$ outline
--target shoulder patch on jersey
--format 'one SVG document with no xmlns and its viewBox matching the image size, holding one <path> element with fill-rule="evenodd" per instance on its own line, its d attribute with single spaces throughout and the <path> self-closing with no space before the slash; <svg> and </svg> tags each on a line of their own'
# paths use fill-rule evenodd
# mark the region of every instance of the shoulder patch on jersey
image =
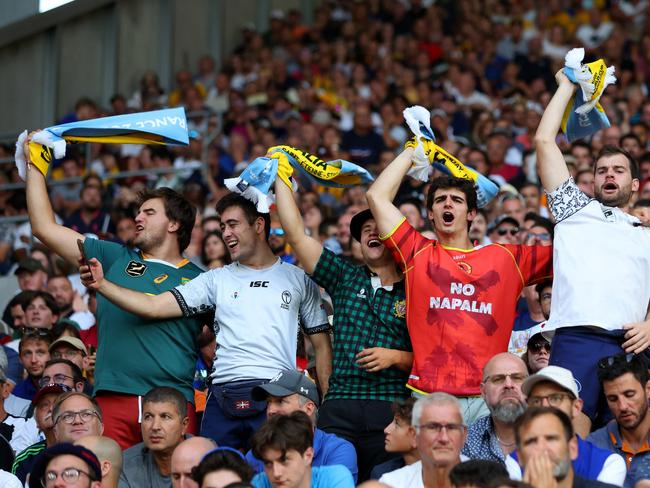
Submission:
<svg viewBox="0 0 650 488">
<path fill-rule="evenodd" d="M 131 260 L 125 269 L 125 272 L 130 276 L 135 277 L 139 277 L 143 275 L 147 269 L 147 265 L 144 263 L 138 262 L 134 260 Z"/>
<path fill-rule="evenodd" d="M 154 279 L 154 283 L 156 284 L 159 284 L 165 281 L 170 276 L 167 274 L 163 274 L 158 276 Z"/>
</svg>

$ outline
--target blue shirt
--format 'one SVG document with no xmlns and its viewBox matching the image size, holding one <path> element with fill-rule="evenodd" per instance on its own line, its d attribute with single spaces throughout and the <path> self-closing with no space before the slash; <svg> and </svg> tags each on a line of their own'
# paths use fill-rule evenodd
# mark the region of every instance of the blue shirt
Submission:
<svg viewBox="0 0 650 488">
<path fill-rule="evenodd" d="M 358 473 L 356 452 L 352 444 L 348 441 L 339 437 L 334 434 L 327 433 L 319 429 L 315 429 L 313 442 L 314 456 L 312 463 L 313 467 L 340 465 L 347 467 L 356 483 Z M 264 471 L 264 464 L 254 456 L 251 450 L 246 454 L 246 460 L 256 473 L 260 473 Z"/>
<path fill-rule="evenodd" d="M 342 466 L 338 465 L 330 466 L 312 467 L 311 488 L 354 488 L 355 484 L 349 470 Z M 270 481 L 265 473 L 259 473 L 253 479 L 251 483 L 254 488 L 272 488 Z"/>
<path fill-rule="evenodd" d="M 20 398 L 26 399 L 31 401 L 37 392 L 37 388 L 32 381 L 30 376 L 16 385 L 12 392 L 16 396 Z"/>
<path fill-rule="evenodd" d="M 481 459 L 494 461 L 505 465 L 505 456 L 498 441 L 490 415 L 478 418 L 469 428 L 466 441 L 461 453 L 472 459 Z"/>
<path fill-rule="evenodd" d="M 5 373 L 8 379 L 12 380 L 15 384 L 20 383 L 24 369 L 19 360 L 19 356 L 17 352 L 11 348 L 3 345 L 3 349 L 7 357 L 8 363 Z"/>
<path fill-rule="evenodd" d="M 627 444 L 622 439 L 616 420 L 612 420 L 605 426 L 591 433 L 586 440 L 601 448 L 620 454 L 625 460 L 628 467 L 628 473 L 625 479 L 624 488 L 631 488 L 640 480 L 650 479 L 650 438 L 646 443 L 638 452 L 633 452 Z"/>
</svg>

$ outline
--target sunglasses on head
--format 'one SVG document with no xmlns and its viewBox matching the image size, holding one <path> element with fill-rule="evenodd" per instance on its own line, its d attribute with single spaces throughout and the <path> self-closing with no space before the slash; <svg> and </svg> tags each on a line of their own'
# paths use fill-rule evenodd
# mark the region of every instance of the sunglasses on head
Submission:
<svg viewBox="0 0 650 488">
<path fill-rule="evenodd" d="M 511 229 L 507 229 L 501 228 L 497 230 L 497 234 L 500 236 L 503 236 L 507 234 L 508 233 L 510 233 L 511 236 L 515 236 L 519 233 L 519 229 L 517 228 Z"/>
<path fill-rule="evenodd" d="M 540 341 L 542 342 L 537 342 L 533 343 L 528 346 L 528 350 L 534 353 L 539 353 L 543 349 L 548 353 L 551 349 L 551 344 L 545 341 Z"/>
<path fill-rule="evenodd" d="M 617 363 L 630 363 L 634 359 L 635 355 L 634 353 L 620 353 L 615 355 L 607 357 L 601 358 L 598 362 L 598 367 L 601 369 L 606 369 L 612 366 Z"/>
</svg>

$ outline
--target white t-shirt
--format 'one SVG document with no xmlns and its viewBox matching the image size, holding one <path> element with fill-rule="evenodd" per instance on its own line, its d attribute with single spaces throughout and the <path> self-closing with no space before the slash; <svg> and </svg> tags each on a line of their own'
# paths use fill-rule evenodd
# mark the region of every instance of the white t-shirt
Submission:
<svg viewBox="0 0 650 488">
<path fill-rule="evenodd" d="M 553 262 L 554 274 L 550 317 L 547 323 L 548 330 L 572 326 L 595 326 L 610 330 L 619 330 L 624 324 L 644 321 L 650 300 L 650 228 L 641 226 L 638 219 L 615 208 L 605 206 L 581 192 L 571 178 L 549 195 L 549 207 L 557 222 L 555 229 Z"/>
<path fill-rule="evenodd" d="M 18 453 L 30 446 L 45 439 L 45 435 L 40 430 L 37 425 L 34 417 L 31 417 L 15 427 L 10 444 L 13 450 Z"/>
<path fill-rule="evenodd" d="M 417 462 L 406 466 L 402 468 L 386 473 L 380 477 L 379 482 L 387 485 L 393 488 L 424 488 L 422 476 L 422 461 Z M 460 461 L 463 462 L 469 460 L 469 458 L 461 454 L 460 455 Z"/>
<path fill-rule="evenodd" d="M 186 317 L 209 310 L 215 310 L 215 329 L 217 346 L 212 377 L 213 384 L 252 379 L 270 379 L 281 370 L 295 369 L 297 337 L 299 323 L 307 334 L 322 332 L 330 329 L 325 311 L 322 306 L 318 287 L 301 269 L 279 260 L 266 269 L 253 269 L 236 262 L 218 269 L 211 270 L 172 290 Z"/>
<path fill-rule="evenodd" d="M 22 488 L 22 484 L 18 478 L 12 474 L 4 470 L 0 470 L 0 485 L 4 488 Z"/>
</svg>

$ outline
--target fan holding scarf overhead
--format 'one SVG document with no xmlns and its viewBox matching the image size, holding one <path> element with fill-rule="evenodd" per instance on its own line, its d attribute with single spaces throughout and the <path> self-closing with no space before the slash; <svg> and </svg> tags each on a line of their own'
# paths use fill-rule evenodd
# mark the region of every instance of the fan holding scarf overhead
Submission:
<svg viewBox="0 0 650 488">
<path fill-rule="evenodd" d="M 184 108 L 175 108 L 162 110 L 114 116 L 75 122 L 50 127 L 33 133 L 29 139 L 29 160 L 43 175 L 47 175 L 52 158 L 61 159 L 65 154 L 67 142 L 94 142 L 118 144 L 155 144 L 188 146 L 189 136 Z M 28 134 L 25 130 L 17 139 L 15 158 L 20 177 L 25 181 L 27 165 L 23 146 L 28 139 Z"/>
<path fill-rule="evenodd" d="M 413 106 L 405 109 L 403 113 L 406 122 L 415 137 L 405 143 L 405 147 L 411 147 L 415 149 L 412 159 L 412 166 L 407 174 L 422 181 L 428 181 L 431 166 L 447 175 L 468 180 L 474 182 L 477 195 L 477 199 L 479 208 L 486 206 L 498 192 L 498 186 L 485 176 L 467 167 L 444 149 L 435 143 L 435 137 L 430 125 L 431 116 L 429 111 L 421 106 Z"/>
<path fill-rule="evenodd" d="M 269 148 L 266 157 L 256 158 L 242 173 L 239 177 L 225 180 L 226 186 L 233 192 L 242 194 L 246 198 L 254 202 L 259 212 L 267 213 L 274 200 L 272 189 L 277 175 L 293 190 L 297 190 L 297 185 L 293 176 L 294 170 L 298 170 L 316 183 L 324 186 L 335 187 L 349 187 L 369 183 L 374 180 L 371 174 L 363 168 L 346 160 L 335 160 L 326 162 L 314 155 L 296 148 L 285 145 L 280 145 Z"/>
<path fill-rule="evenodd" d="M 147 296 L 161 296 L 178 286 L 184 285 L 201 274 L 202 270 L 183 255 L 189 244 L 195 223 L 196 208 L 182 195 L 166 187 L 141 192 L 137 197 L 136 232 L 131 246 L 82 234 L 74 229 L 57 223 L 49 197 L 46 177 L 52 160 L 65 154 L 67 142 L 134 143 L 187 145 L 189 141 L 186 118 L 183 108 L 103 118 L 55 126 L 29 134 L 22 133 L 17 144 L 16 164 L 25 179 L 27 207 L 32 233 L 52 252 L 72 264 L 91 262 L 104 267 L 108 276 L 133 292 L 137 291 Z M 103 415 L 105 434 L 117 441 L 124 450 L 140 442 L 141 398 L 154 387 L 173 387 L 187 402 L 188 432 L 198 433 L 195 414 L 193 380 L 195 364 L 196 340 L 205 322 L 203 317 L 158 316 L 144 319 L 109 301 L 102 295 L 97 298 L 97 348 L 94 391 Z"/>
</svg>

